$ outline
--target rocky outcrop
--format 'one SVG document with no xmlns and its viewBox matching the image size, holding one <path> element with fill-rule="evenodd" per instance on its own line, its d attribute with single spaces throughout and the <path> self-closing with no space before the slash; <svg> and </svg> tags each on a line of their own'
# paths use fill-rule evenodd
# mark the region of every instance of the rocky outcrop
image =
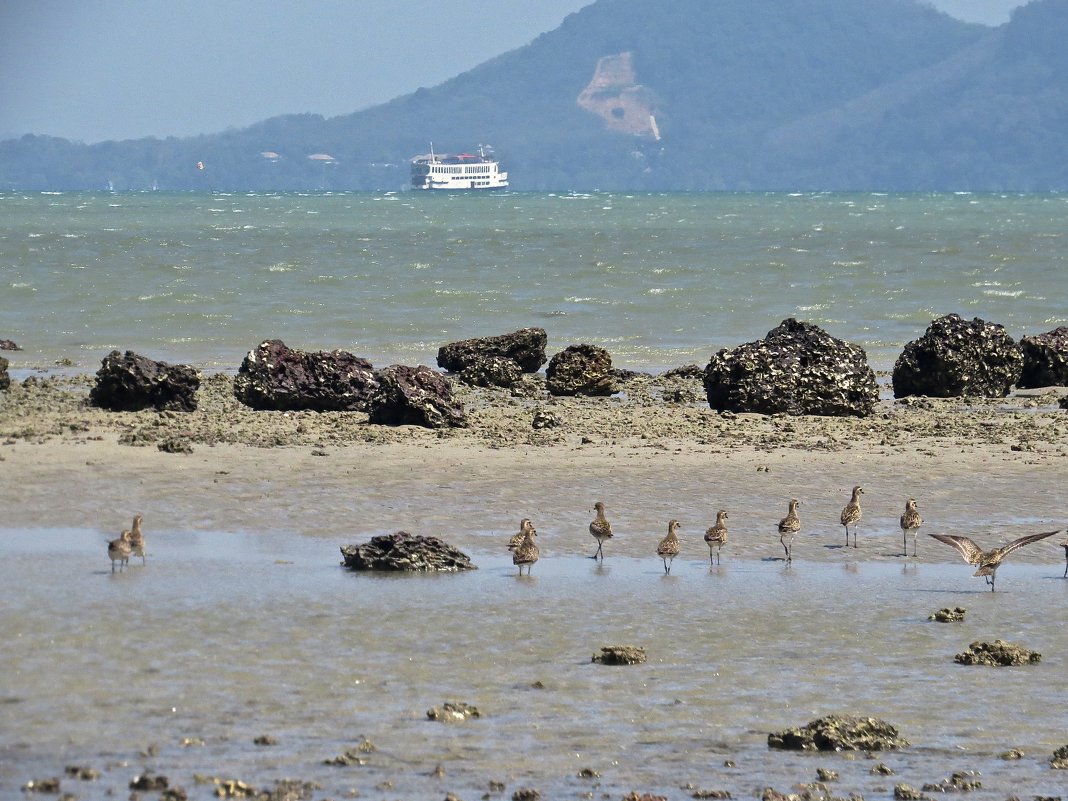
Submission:
<svg viewBox="0 0 1068 801">
<path fill-rule="evenodd" d="M 18 351 L 22 350 L 15 342 L 9 339 L 0 339 L 0 350 L 7 351 Z"/>
<path fill-rule="evenodd" d="M 450 372 L 461 372 L 491 357 L 505 358 L 515 362 L 523 372 L 537 372 L 546 361 L 547 333 L 543 328 L 529 327 L 508 334 L 458 341 L 441 346 L 438 352 L 437 363 L 439 367 Z"/>
<path fill-rule="evenodd" d="M 644 648 L 640 647 L 623 645 L 602 647 L 600 653 L 592 656 L 592 662 L 608 665 L 631 665 L 644 663 L 648 660 Z"/>
<path fill-rule="evenodd" d="M 718 411 L 864 417 L 871 414 L 878 401 L 878 389 L 874 372 L 868 365 L 864 349 L 831 336 L 818 326 L 790 318 L 768 333 L 765 339 L 722 350 L 715 354 L 704 371 L 704 388 L 709 405 Z"/>
<path fill-rule="evenodd" d="M 7 390 L 10 385 L 10 377 L 7 371 L 8 371 L 9 363 L 7 359 L 0 357 L 0 391 Z"/>
<path fill-rule="evenodd" d="M 138 411 L 150 408 L 160 410 L 194 412 L 197 407 L 196 394 L 200 384 L 200 374 L 194 368 L 184 365 L 172 365 L 165 362 L 152 360 L 130 351 L 123 353 L 115 350 L 102 360 L 102 366 L 96 374 L 96 383 L 90 392 L 91 405 L 115 411 Z"/>
<path fill-rule="evenodd" d="M 288 348 L 281 340 L 276 339 L 263 342 L 247 354 L 234 381 L 234 396 L 243 403 L 256 410 L 366 411 L 369 399 L 378 385 L 371 362 L 342 350 L 311 352 Z"/>
<path fill-rule="evenodd" d="M 414 535 L 400 530 L 394 534 L 375 536 L 366 544 L 340 546 L 344 566 L 354 570 L 411 571 L 418 572 L 454 572 L 476 568 L 467 555 L 434 536 Z"/>
<path fill-rule="evenodd" d="M 947 607 L 939 610 L 929 615 L 928 620 L 945 623 L 952 622 L 961 622 L 965 619 L 966 609 L 962 607 L 955 607 L 953 610 Z"/>
<path fill-rule="evenodd" d="M 546 370 L 546 387 L 551 394 L 561 396 L 609 396 L 615 391 L 616 379 L 612 366 L 611 356 L 604 348 L 587 344 L 572 345 L 553 356 Z"/>
<path fill-rule="evenodd" d="M 1024 360 L 1022 372 L 1016 386 L 1022 388 L 1037 388 L 1051 386 L 1068 386 L 1068 326 L 1062 326 L 1043 334 L 1023 337 L 1020 342 Z"/>
<path fill-rule="evenodd" d="M 620 53 L 601 57 L 598 61 L 591 81 L 578 96 L 576 102 L 583 109 L 602 118 L 610 131 L 656 140 L 661 138 L 655 119 L 657 104 L 656 96 L 651 90 L 637 83 L 631 51 L 625 51 Z"/>
<path fill-rule="evenodd" d="M 892 379 L 894 396 L 898 398 L 913 395 L 924 395 L 934 397 L 960 397 L 965 396 L 1006 397 L 1021 375 L 1024 360 L 1021 348 L 1007 333 L 1003 326 L 986 322 L 979 317 L 967 322 L 954 313 L 932 321 L 924 336 L 907 344 L 895 363 Z"/>
<path fill-rule="evenodd" d="M 768 735 L 768 747 L 789 750 L 824 751 L 877 751 L 897 749 L 907 747 L 910 743 L 899 736 L 897 728 L 882 720 L 872 717 L 832 716 L 815 719 L 802 728 L 789 729 Z"/>
<path fill-rule="evenodd" d="M 447 377 L 423 365 L 416 367 L 394 365 L 377 374 L 379 385 L 369 401 L 368 408 L 371 423 L 389 425 L 416 425 L 430 428 L 463 427 L 467 426 L 467 419 L 462 402 L 454 397 L 451 384 Z"/>
<path fill-rule="evenodd" d="M 1038 664 L 1041 660 L 1041 654 L 997 638 L 993 643 L 976 641 L 970 644 L 967 651 L 956 654 L 954 658 L 955 662 L 966 665 L 1007 666 L 1017 666 L 1029 664 Z"/>
<path fill-rule="evenodd" d="M 440 722 L 461 722 L 469 719 L 482 717 L 476 706 L 463 702 L 447 701 L 440 707 L 433 707 L 427 711 L 428 719 Z"/>
<path fill-rule="evenodd" d="M 460 381 L 471 386 L 486 387 L 495 386 L 509 388 L 516 384 L 522 377 L 523 373 L 519 364 L 511 359 L 500 356 L 487 356 L 473 361 L 457 375 Z"/>
<path fill-rule="evenodd" d="M 1068 744 L 1057 749 L 1050 758 L 1050 764 L 1051 768 L 1068 770 Z"/>
</svg>

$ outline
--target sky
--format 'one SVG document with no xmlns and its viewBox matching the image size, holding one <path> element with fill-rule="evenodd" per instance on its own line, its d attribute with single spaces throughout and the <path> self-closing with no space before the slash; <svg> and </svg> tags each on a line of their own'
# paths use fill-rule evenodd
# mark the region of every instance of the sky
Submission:
<svg viewBox="0 0 1068 801">
<path fill-rule="evenodd" d="M 495 56 L 529 43 L 593 0 L 0 0 L 0 139 L 30 133 L 54 135 L 89 143 L 111 139 L 197 135 L 238 128 L 278 115 L 310 112 L 329 117 L 350 113 L 447 80 Z M 925 0 L 960 19 L 992 25 L 1002 24 L 1023 0 Z"/>
</svg>

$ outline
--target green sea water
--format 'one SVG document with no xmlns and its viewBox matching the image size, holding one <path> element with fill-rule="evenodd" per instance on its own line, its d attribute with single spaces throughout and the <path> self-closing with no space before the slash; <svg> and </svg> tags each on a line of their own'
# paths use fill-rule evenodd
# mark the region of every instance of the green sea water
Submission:
<svg viewBox="0 0 1068 801">
<path fill-rule="evenodd" d="M 93 370 L 111 348 L 219 370 L 236 369 L 245 353 L 263 339 L 280 338 L 293 347 L 349 350 L 375 363 L 433 363 L 440 344 L 535 325 L 548 329 L 550 353 L 581 341 L 606 346 L 618 366 L 654 370 L 707 360 L 716 350 L 760 338 L 787 316 L 807 320 L 867 349 L 873 368 L 888 370 L 905 343 L 923 334 L 931 319 L 952 312 L 1003 324 L 1015 338 L 1068 324 L 1068 197 L 1058 195 L 712 194 L 213 194 L 123 193 L 13 194 L 0 194 L 0 335 L 23 346 L 12 367 L 36 367 L 64 359 Z"/>
</svg>

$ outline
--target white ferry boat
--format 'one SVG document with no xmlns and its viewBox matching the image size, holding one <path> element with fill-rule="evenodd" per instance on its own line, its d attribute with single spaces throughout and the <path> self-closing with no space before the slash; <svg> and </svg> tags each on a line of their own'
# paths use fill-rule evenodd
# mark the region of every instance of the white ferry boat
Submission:
<svg viewBox="0 0 1068 801">
<path fill-rule="evenodd" d="M 435 154 L 431 144 L 431 153 L 414 157 L 411 161 L 411 185 L 413 189 L 434 190 L 484 190 L 508 188 L 508 172 L 500 170 L 499 162 L 485 154 L 484 148 L 480 145 L 478 154 Z"/>
</svg>

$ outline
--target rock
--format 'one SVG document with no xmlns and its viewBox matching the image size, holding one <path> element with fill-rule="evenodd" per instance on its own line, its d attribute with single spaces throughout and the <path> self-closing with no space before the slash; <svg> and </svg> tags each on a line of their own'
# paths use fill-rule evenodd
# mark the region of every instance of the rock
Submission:
<svg viewBox="0 0 1068 801">
<path fill-rule="evenodd" d="M 358 749 L 350 748 L 337 756 L 323 760 L 324 765 L 345 767 L 366 765 L 368 761 Z"/>
<path fill-rule="evenodd" d="M 894 798 L 898 801 L 930 801 L 930 797 L 925 795 L 909 785 L 904 783 L 899 783 L 895 785 L 894 794 Z"/>
<path fill-rule="evenodd" d="M 942 622 L 960 622 L 965 619 L 966 609 L 962 607 L 957 607 L 953 609 L 943 608 L 928 616 L 928 620 Z"/>
<path fill-rule="evenodd" d="M 614 393 L 616 382 L 612 367 L 611 357 L 607 350 L 594 345 L 581 344 L 568 347 L 553 356 L 546 370 L 546 386 L 549 392 L 554 395 L 573 396 L 577 395 L 592 396 L 606 396 Z"/>
<path fill-rule="evenodd" d="M 1025 753 L 1021 749 L 1013 748 L 998 755 L 1000 759 L 1007 761 L 1014 761 L 1023 759 L 1025 757 Z"/>
<path fill-rule="evenodd" d="M 423 365 L 416 367 L 394 365 L 378 374 L 379 385 L 370 400 L 368 408 L 371 423 L 390 425 L 416 425 L 430 428 L 463 427 L 467 426 L 467 417 L 462 403 L 453 397 L 452 386 L 447 377 Z"/>
<path fill-rule="evenodd" d="M 534 413 L 531 424 L 532 428 L 536 430 L 559 427 L 562 423 L 559 417 L 544 409 L 540 409 Z"/>
<path fill-rule="evenodd" d="M 529 327 L 508 334 L 464 340 L 447 344 L 438 348 L 437 365 L 441 368 L 450 372 L 461 372 L 488 357 L 501 357 L 515 362 L 522 372 L 537 372 L 546 361 L 547 333 L 543 328 Z"/>
<path fill-rule="evenodd" d="M 974 771 L 959 771 L 938 783 L 924 784 L 922 788 L 923 792 L 968 792 L 981 789 L 982 784 Z"/>
<path fill-rule="evenodd" d="M 1016 386 L 1022 388 L 1035 388 L 1051 386 L 1068 386 L 1068 326 L 1062 326 L 1043 334 L 1023 337 L 1020 342 L 1024 360 L 1022 372 Z"/>
<path fill-rule="evenodd" d="M 817 767 L 817 778 L 819 782 L 834 782 L 839 781 L 839 773 L 831 769 L 821 767 Z"/>
<path fill-rule="evenodd" d="M 169 781 L 167 777 L 163 775 L 154 775 L 150 773 L 147 773 L 137 776 L 129 782 L 129 789 L 153 792 L 160 792 L 167 789 L 169 785 Z"/>
<path fill-rule="evenodd" d="M 7 359 L 0 357 L 0 391 L 7 390 L 10 386 L 10 377 L 7 371 L 8 371 L 9 363 Z"/>
<path fill-rule="evenodd" d="M 22 788 L 23 792 L 29 793 L 58 794 L 61 786 L 60 779 L 56 777 L 51 778 L 31 780 L 24 784 Z"/>
<path fill-rule="evenodd" d="M 979 318 L 967 322 L 955 313 L 933 320 L 922 338 L 909 342 L 895 363 L 892 378 L 894 396 L 923 395 L 934 397 L 959 397 L 964 396 L 1003 397 L 1008 395 L 1012 387 L 1020 378 L 1024 361 L 1022 349 L 1006 332 L 1003 326 L 986 322 Z"/>
<path fill-rule="evenodd" d="M 1050 764 L 1052 769 L 1068 769 L 1068 744 L 1057 749 L 1050 758 Z"/>
<path fill-rule="evenodd" d="M 668 370 L 660 374 L 659 378 L 668 380 L 673 379 L 702 380 L 704 375 L 704 368 L 697 364 L 689 364 Z"/>
<path fill-rule="evenodd" d="M 23 349 L 18 346 L 15 342 L 9 339 L 0 339 L 0 350 L 9 351 L 20 351 Z"/>
<path fill-rule="evenodd" d="M 341 546 L 344 566 L 354 570 L 375 570 L 431 572 L 441 571 L 448 572 L 476 569 L 468 556 L 434 536 L 413 535 L 403 531 L 394 534 L 374 536 L 369 542 L 362 545 Z"/>
<path fill-rule="evenodd" d="M 1040 663 L 1041 654 L 997 638 L 993 643 L 976 641 L 969 645 L 969 650 L 955 655 L 954 662 L 966 665 L 1015 666 Z"/>
<path fill-rule="evenodd" d="M 645 648 L 626 645 L 622 646 L 615 646 L 601 647 L 601 654 L 594 654 L 591 661 L 597 663 L 608 665 L 631 665 L 645 663 L 647 659 Z"/>
<path fill-rule="evenodd" d="M 811 721 L 805 727 L 786 730 L 768 735 L 768 747 L 789 750 L 825 751 L 841 751 L 845 750 L 872 751 L 890 750 L 907 747 L 908 741 L 900 737 L 897 729 L 888 723 L 874 717 L 837 716 L 831 715 Z"/>
<path fill-rule="evenodd" d="M 93 768 L 85 766 L 71 765 L 65 766 L 65 775 L 78 779 L 82 781 L 94 781 L 100 777 L 100 772 Z"/>
<path fill-rule="evenodd" d="M 256 410 L 366 411 L 371 396 L 379 384 L 369 361 L 342 350 L 310 352 L 289 348 L 279 339 L 263 341 L 247 354 L 234 381 L 234 396 L 244 404 Z"/>
<path fill-rule="evenodd" d="M 486 387 L 495 386 L 509 388 L 521 379 L 523 373 L 519 364 L 511 359 L 500 356 L 487 356 L 472 360 L 457 376 L 460 381 L 471 386 Z"/>
<path fill-rule="evenodd" d="M 95 406 L 115 411 L 137 411 L 149 409 L 192 412 L 198 408 L 196 394 L 200 384 L 200 373 L 190 366 L 169 364 L 165 362 L 152 360 L 127 350 L 124 355 L 115 349 L 102 360 L 102 367 L 96 374 L 96 383 L 90 392 L 90 402 Z"/>
<path fill-rule="evenodd" d="M 1058 404 L 1060 408 L 1068 410 L 1068 395 L 1066 395 L 1061 397 Z"/>
<path fill-rule="evenodd" d="M 891 768 L 883 763 L 878 763 L 868 771 L 873 775 L 885 775 L 883 776 L 895 775 L 895 771 Z"/>
<path fill-rule="evenodd" d="M 442 722 L 458 722 L 473 718 L 481 718 L 479 710 L 472 705 L 462 702 L 446 702 L 440 707 L 433 707 L 427 711 L 427 717 L 431 720 Z"/>
<path fill-rule="evenodd" d="M 818 326 L 789 318 L 767 334 L 765 339 L 721 350 L 712 357 L 704 372 L 704 389 L 710 407 L 718 411 L 776 414 L 864 417 L 871 414 L 878 401 L 878 389 L 874 372 L 868 365 L 864 349 L 831 336 Z"/>
<path fill-rule="evenodd" d="M 278 740 L 274 736 L 267 734 L 259 736 L 253 739 L 253 744 L 257 746 L 264 747 L 274 746 L 278 745 Z"/>
<path fill-rule="evenodd" d="M 722 789 L 718 790 L 696 790 L 692 792 L 691 797 L 695 799 L 713 799 L 728 800 L 732 798 L 730 791 Z"/>
</svg>

